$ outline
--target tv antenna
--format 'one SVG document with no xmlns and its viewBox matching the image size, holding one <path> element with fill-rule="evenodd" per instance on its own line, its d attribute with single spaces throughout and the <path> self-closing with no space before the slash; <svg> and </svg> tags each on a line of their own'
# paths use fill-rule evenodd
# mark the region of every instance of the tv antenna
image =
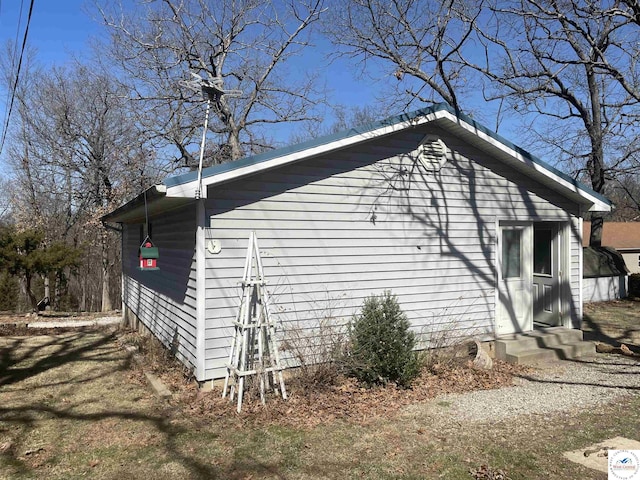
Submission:
<svg viewBox="0 0 640 480">
<path fill-rule="evenodd" d="M 218 77 L 213 78 L 210 74 L 208 80 L 195 73 L 190 72 L 193 79 L 180 82 L 188 88 L 196 92 L 201 92 L 206 101 L 206 110 L 199 157 L 197 188 L 196 186 L 195 198 L 198 199 L 201 197 L 202 185 L 202 174 L 204 151 L 211 104 L 212 100 L 217 101 L 223 96 L 238 97 L 242 95 L 243 91 L 235 89 L 227 90 L 223 89 L 223 79 Z"/>
</svg>

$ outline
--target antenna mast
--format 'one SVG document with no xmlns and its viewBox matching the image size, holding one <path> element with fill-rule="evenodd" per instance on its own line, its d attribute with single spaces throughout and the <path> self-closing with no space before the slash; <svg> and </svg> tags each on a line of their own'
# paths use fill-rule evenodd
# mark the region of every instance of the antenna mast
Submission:
<svg viewBox="0 0 640 480">
<path fill-rule="evenodd" d="M 223 95 L 237 97 L 242 95 L 242 90 L 225 90 L 222 88 L 223 82 L 223 78 L 212 78 L 209 74 L 209 79 L 205 79 L 195 73 L 191 72 L 192 80 L 186 81 L 182 81 L 181 83 L 192 90 L 201 92 L 207 102 L 199 157 L 197 188 L 196 186 L 195 199 L 201 198 L 202 186 L 202 175 L 204 151 L 211 104 L 212 101 L 218 101 Z"/>
</svg>

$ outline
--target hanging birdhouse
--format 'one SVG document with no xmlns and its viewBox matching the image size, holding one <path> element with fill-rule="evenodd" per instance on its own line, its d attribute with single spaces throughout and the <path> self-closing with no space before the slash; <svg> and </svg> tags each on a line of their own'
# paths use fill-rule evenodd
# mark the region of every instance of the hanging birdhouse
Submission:
<svg viewBox="0 0 640 480">
<path fill-rule="evenodd" d="M 140 247 L 139 250 L 139 270 L 159 270 L 157 264 L 157 260 L 159 257 L 159 253 L 158 248 L 154 246 L 150 239 L 147 237 Z"/>
</svg>

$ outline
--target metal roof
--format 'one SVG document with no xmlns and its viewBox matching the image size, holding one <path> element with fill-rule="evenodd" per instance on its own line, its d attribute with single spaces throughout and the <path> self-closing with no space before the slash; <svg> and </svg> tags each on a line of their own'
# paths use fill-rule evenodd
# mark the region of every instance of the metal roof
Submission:
<svg viewBox="0 0 640 480">
<path fill-rule="evenodd" d="M 206 187 L 236 179 L 340 149 L 412 127 L 432 122 L 471 143 L 475 146 L 488 151 L 504 162 L 522 171 L 579 203 L 592 205 L 592 210 L 609 211 L 612 203 L 605 197 L 561 171 L 516 145 L 457 110 L 446 104 L 440 103 L 412 112 L 390 117 L 380 121 L 356 127 L 334 134 L 321 137 L 297 144 L 250 156 L 235 161 L 206 168 L 202 172 L 203 193 Z M 195 171 L 167 178 L 156 190 L 165 194 L 169 198 L 193 198 L 198 187 L 197 183 L 198 173 Z M 107 221 L 120 222 L 128 207 L 136 209 L 136 198 L 102 218 Z M 129 213 L 128 218 L 134 217 Z"/>
</svg>

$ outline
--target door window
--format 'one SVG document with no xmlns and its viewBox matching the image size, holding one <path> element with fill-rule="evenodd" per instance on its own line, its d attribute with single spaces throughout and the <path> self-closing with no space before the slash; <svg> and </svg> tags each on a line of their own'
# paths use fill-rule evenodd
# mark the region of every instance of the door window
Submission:
<svg viewBox="0 0 640 480">
<path fill-rule="evenodd" d="M 545 275 L 552 275 L 552 231 L 549 229 L 540 229 L 536 228 L 534 231 L 534 274 Z"/>
<path fill-rule="evenodd" d="M 515 278 L 519 278 L 521 275 L 521 240 L 522 230 L 516 229 L 502 229 L 502 279 Z"/>
</svg>

